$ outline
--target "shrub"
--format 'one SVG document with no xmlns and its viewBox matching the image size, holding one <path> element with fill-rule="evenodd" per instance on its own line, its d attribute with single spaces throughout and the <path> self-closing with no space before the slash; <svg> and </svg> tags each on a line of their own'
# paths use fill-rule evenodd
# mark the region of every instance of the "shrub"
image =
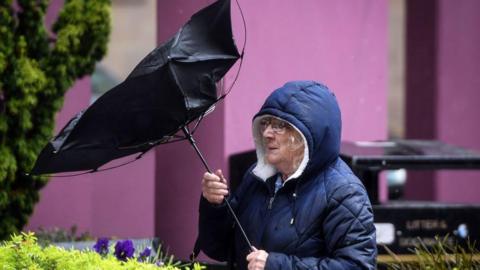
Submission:
<svg viewBox="0 0 480 270">
<path fill-rule="evenodd" d="M 7 270 L 23 269 L 50 270 L 60 269 L 65 270 L 102 269 L 141 269 L 172 270 L 180 270 L 181 268 L 172 264 L 167 261 L 161 266 L 154 264 L 145 262 L 132 258 L 122 261 L 118 259 L 110 253 L 101 255 L 94 251 L 67 250 L 54 246 L 50 246 L 43 248 L 39 246 L 33 233 L 21 233 L 23 234 L 11 236 L 11 240 L 7 241 L 0 245 L 0 269 Z M 200 270 L 204 268 L 196 263 L 191 270 Z M 184 266 L 183 269 L 190 270 L 190 266 Z"/>
<path fill-rule="evenodd" d="M 26 174 L 31 170 L 38 154 L 52 136 L 55 113 L 62 107 L 64 94 L 73 84 L 75 80 L 93 72 L 95 65 L 106 53 L 106 47 L 110 31 L 110 0 L 65 0 L 64 5 L 51 31 L 45 27 L 44 22 L 49 0 L 0 0 L 0 239 L 5 239 L 14 232 L 18 232 L 27 222 L 39 197 L 38 192 L 47 182 L 47 177 L 36 177 Z"/>
</svg>

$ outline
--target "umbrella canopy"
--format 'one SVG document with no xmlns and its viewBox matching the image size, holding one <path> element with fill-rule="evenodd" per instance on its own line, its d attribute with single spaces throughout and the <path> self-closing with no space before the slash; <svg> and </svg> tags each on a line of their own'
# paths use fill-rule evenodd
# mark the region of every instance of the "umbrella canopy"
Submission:
<svg viewBox="0 0 480 270">
<path fill-rule="evenodd" d="M 185 127 L 190 123 L 201 118 L 223 95 L 217 92 L 216 83 L 221 79 L 240 57 L 232 36 L 230 10 L 230 0 L 220 0 L 198 12 L 168 41 L 148 54 L 134 69 L 125 81 L 108 91 L 85 111 L 75 116 L 41 152 L 31 173 L 41 174 L 78 171 L 95 170 L 112 160 L 136 153 L 144 153 L 156 145 L 171 141 L 179 130 L 188 131 Z"/>
</svg>

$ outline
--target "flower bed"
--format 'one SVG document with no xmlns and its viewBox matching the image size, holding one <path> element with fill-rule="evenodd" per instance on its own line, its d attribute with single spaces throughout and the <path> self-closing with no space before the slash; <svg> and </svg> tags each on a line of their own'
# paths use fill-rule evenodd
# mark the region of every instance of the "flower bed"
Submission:
<svg viewBox="0 0 480 270">
<path fill-rule="evenodd" d="M 94 247 L 95 250 L 67 250 L 63 248 L 51 245 L 43 248 L 38 245 L 36 237 L 33 233 L 23 233 L 19 235 L 12 236 L 11 240 L 0 244 L 0 269 L 4 270 L 25 269 L 46 269 L 50 270 L 61 269 L 63 270 L 78 269 L 149 269 L 178 270 L 182 269 L 187 270 L 199 270 L 205 268 L 197 263 L 193 266 L 175 263 L 172 256 L 166 257 L 160 253 L 155 256 L 151 256 L 151 250 L 147 247 L 141 252 L 135 252 L 131 240 L 118 241 L 114 247 L 110 246 L 107 239 L 100 239 Z"/>
</svg>

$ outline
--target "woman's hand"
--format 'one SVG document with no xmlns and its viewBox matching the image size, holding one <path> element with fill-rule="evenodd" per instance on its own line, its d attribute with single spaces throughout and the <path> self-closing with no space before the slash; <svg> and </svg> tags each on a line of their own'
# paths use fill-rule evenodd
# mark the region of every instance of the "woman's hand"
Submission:
<svg viewBox="0 0 480 270">
<path fill-rule="evenodd" d="M 221 204 L 226 196 L 228 195 L 228 188 L 226 179 L 223 175 L 221 170 L 217 170 L 214 174 L 206 172 L 203 177 L 202 182 L 202 194 L 204 198 L 208 201 L 213 204 Z"/>
<path fill-rule="evenodd" d="M 253 251 L 247 255 L 246 259 L 249 263 L 248 264 L 248 269 L 251 270 L 263 270 L 265 267 L 268 255 L 267 251 L 262 250 L 258 250 L 254 247 L 253 246 Z"/>
</svg>

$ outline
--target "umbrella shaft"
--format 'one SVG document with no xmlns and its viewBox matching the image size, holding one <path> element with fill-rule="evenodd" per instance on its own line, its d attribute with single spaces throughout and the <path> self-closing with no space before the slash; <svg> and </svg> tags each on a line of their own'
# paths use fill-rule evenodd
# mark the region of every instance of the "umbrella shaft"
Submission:
<svg viewBox="0 0 480 270">
<path fill-rule="evenodd" d="M 213 171 L 211 170 L 202 154 L 198 148 L 194 139 L 186 126 L 185 125 L 182 129 L 185 135 L 189 141 L 200 158 L 205 167 L 209 173 L 213 173 Z M 235 222 L 238 226 L 251 251 L 253 251 L 253 247 L 241 224 L 236 215 L 227 198 L 224 198 L 224 201 L 229 211 L 233 217 Z"/>
<path fill-rule="evenodd" d="M 182 129 L 185 135 L 193 147 L 197 154 L 200 158 L 204 166 L 209 173 L 213 173 L 202 154 L 198 148 L 194 139 L 193 138 L 193 137 L 186 126 L 185 125 Z"/>
<path fill-rule="evenodd" d="M 235 222 L 238 226 L 242 234 L 250 249 L 250 251 L 252 251 L 254 250 L 252 245 L 242 226 L 230 204 L 227 199 L 228 198 L 224 198 L 224 202 L 226 203 L 227 207 L 229 210 L 235 221 Z"/>
</svg>

